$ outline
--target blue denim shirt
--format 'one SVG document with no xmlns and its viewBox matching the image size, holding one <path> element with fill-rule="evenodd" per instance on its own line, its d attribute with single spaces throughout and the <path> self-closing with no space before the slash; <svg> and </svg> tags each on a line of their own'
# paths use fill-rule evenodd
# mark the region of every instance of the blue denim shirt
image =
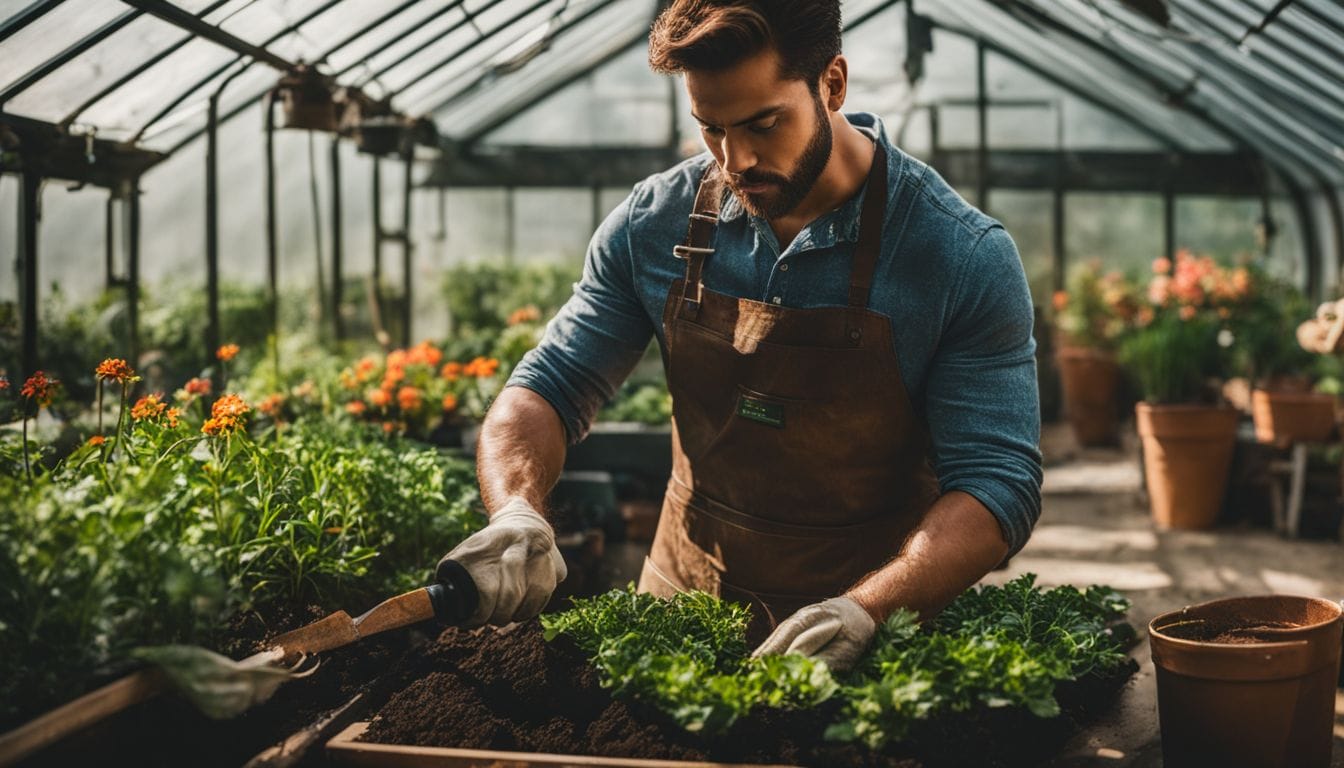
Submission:
<svg viewBox="0 0 1344 768">
<path fill-rule="evenodd" d="M 1025 543 L 1040 512 L 1039 402 L 1035 369 L 1032 303 L 1020 258 L 1012 239 L 998 222 L 968 204 L 929 166 L 893 147 L 874 114 L 848 114 L 850 122 L 883 143 L 887 152 L 889 202 L 869 308 L 890 317 L 897 359 L 913 406 L 925 419 L 932 437 L 933 465 L 943 492 L 958 490 L 972 495 L 995 514 L 1013 553 Z M 683 240 L 699 180 L 711 159 L 706 152 L 639 183 L 626 200 L 609 215 L 590 241 L 583 276 L 571 299 L 547 327 L 543 340 L 516 368 L 508 383 L 532 389 L 557 409 L 572 443 L 583 439 L 598 409 L 614 395 L 654 336 L 663 344 L 662 311 L 672 281 L 684 275 L 685 262 L 673 257 L 672 248 Z M 781 248 L 767 222 L 747 213 L 731 193 L 723 204 L 714 255 L 706 262 L 705 287 L 721 293 L 799 308 L 846 306 L 851 256 L 858 236 L 861 193 L 805 227 L 787 248 Z M 902 190 L 915 196 L 900 218 L 895 215 Z"/>
</svg>

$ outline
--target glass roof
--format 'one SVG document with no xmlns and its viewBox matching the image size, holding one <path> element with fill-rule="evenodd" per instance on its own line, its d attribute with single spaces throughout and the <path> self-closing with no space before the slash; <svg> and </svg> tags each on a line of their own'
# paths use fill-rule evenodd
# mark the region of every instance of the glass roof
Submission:
<svg viewBox="0 0 1344 768">
<path fill-rule="evenodd" d="M 123 0 L 0 0 L 0 112 L 97 131 L 97 135 L 171 152 L 200 136 L 210 95 L 229 82 L 220 99 L 223 116 L 238 114 L 259 101 L 278 76 L 275 62 L 315 62 L 342 84 L 360 86 L 373 96 L 391 95 L 397 108 L 412 114 L 432 114 L 449 137 L 476 139 L 533 106 L 539 99 L 639 44 L 659 4 L 656 0 Z M 1128 121 L 1164 147 L 1193 151 L 1245 147 L 1260 153 L 1282 172 L 1308 185 L 1344 183 L 1344 4 L 1332 0 L 996 0 L 843 0 L 846 21 L 886 18 L 908 8 L 942 28 L 983 41 L 991 51 Z M 889 46 L 898 56 L 907 41 L 893 38 Z M 262 48 L 269 63 L 253 60 Z"/>
</svg>

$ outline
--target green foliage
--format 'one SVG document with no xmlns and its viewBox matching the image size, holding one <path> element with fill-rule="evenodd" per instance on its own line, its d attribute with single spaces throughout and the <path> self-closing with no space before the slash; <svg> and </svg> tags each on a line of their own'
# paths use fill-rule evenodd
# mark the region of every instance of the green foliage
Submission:
<svg viewBox="0 0 1344 768">
<path fill-rule="evenodd" d="M 623 386 L 611 403 L 599 413 L 599 420 L 615 422 L 635 422 L 653 426 L 667 425 L 671 421 L 672 401 L 664 380 L 639 384 L 629 382 Z"/>
<path fill-rule="evenodd" d="M 536 264 L 513 266 L 491 263 L 457 266 L 447 271 L 442 278 L 442 293 L 453 319 L 454 336 L 470 335 L 471 330 L 497 330 L 506 326 L 511 315 L 518 310 L 531 306 L 538 310 L 541 318 L 550 318 L 570 297 L 581 270 L 577 266 Z M 492 350 L 487 346 L 450 350 L 450 357 L 461 358 L 490 354 Z"/>
<path fill-rule="evenodd" d="M 829 739 L 862 742 L 875 750 L 909 735 L 912 725 L 942 714 L 980 707 L 1020 706 L 1043 718 L 1058 715 L 1055 684 L 1087 675 L 1112 673 L 1125 662 L 1124 644 L 1133 637 L 1121 620 L 1129 604 L 1121 595 L 1104 587 L 1039 589 L 1029 574 L 1000 587 L 988 586 L 966 592 L 936 618 L 921 628 L 913 611 L 900 610 L 884 623 L 866 656 L 839 686 L 825 665 L 797 655 L 746 658 L 745 631 L 749 616 L 745 608 L 696 592 L 678 594 L 668 601 L 627 590 L 575 601 L 572 610 L 541 617 L 547 639 L 566 634 L 587 652 L 614 694 L 650 702 L 691 731 L 720 732 L 757 707 L 810 707 L 837 696 L 845 705 L 826 731 Z"/>
<path fill-rule="evenodd" d="M 591 655 L 604 683 L 617 695 L 646 700 L 661 709 L 689 731 L 719 732 L 731 726 L 737 719 L 758 707 L 804 707 L 822 703 L 838 689 L 825 665 L 797 655 L 748 658 L 745 637 L 750 613 L 742 606 L 721 601 L 703 592 L 681 593 L 666 601 L 630 588 L 575 601 L 572 610 L 541 617 L 548 641 L 564 633 Z"/>
<path fill-rule="evenodd" d="M 1185 321 L 1173 312 L 1165 312 L 1147 325 L 1137 329 L 1120 344 L 1119 360 L 1133 378 L 1143 399 L 1154 404 L 1180 403 L 1200 401 L 1204 392 L 1206 378 L 1219 375 L 1223 369 L 1219 338 L 1220 324 L 1213 316 L 1203 313 Z"/>
<path fill-rule="evenodd" d="M 437 559 L 483 523 L 471 466 L 433 451 L 385 438 L 349 421 L 303 420 L 255 439 L 242 432 L 227 438 L 205 436 L 186 418 L 175 428 L 166 419 L 133 421 L 119 440 L 79 448 L 49 473 L 39 473 L 32 483 L 10 470 L 0 477 L 0 722 L 25 709 L 73 697 L 94 670 L 123 658 L 132 646 L 209 642 L 220 635 L 225 619 L 241 610 L 312 603 L 354 609 L 389 593 L 425 583 Z"/>
<path fill-rule="evenodd" d="M 1115 591 L 1095 586 L 1083 591 L 1067 586 L 1043 591 L 1034 585 L 1035 575 L 1024 575 L 1001 587 L 987 586 L 968 591 L 921 629 L 913 612 L 900 610 L 883 625 L 868 655 L 847 679 L 843 694 L 848 702 L 840 720 L 828 729 L 828 738 L 861 741 L 874 749 L 907 736 L 913 724 L 948 712 L 960 712 L 976 707 L 1020 706 L 1043 718 L 1060 714 L 1054 692 L 1056 684 L 1092 673 L 1105 674 L 1125 663 L 1124 643 L 1132 635 L 1110 628 L 1128 610 L 1128 602 Z"/>
<path fill-rule="evenodd" d="M 1246 302 L 1229 318 L 1228 327 L 1232 334 L 1231 358 L 1232 370 L 1256 383 L 1275 377 L 1302 375 L 1310 372 L 1315 355 L 1302 348 L 1296 341 L 1296 330 L 1299 324 L 1311 317 L 1314 309 L 1305 295 L 1290 282 L 1270 275 L 1259 264 L 1253 263 L 1246 266 L 1253 288 Z"/>
</svg>

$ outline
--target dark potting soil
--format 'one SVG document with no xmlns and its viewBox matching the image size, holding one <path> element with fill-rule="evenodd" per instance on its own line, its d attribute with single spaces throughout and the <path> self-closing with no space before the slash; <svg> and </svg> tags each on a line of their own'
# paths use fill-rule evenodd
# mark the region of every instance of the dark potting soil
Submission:
<svg viewBox="0 0 1344 768">
<path fill-rule="evenodd" d="M 642 704 L 613 699 L 579 649 L 563 638 L 547 644 L 536 621 L 499 630 L 445 631 L 433 645 L 406 655 L 392 675 L 392 685 L 406 684 L 380 710 L 361 740 L 378 743 L 613 757 L 804 765 L 901 767 L 1026 765 L 1051 755 L 1084 722 L 1109 704 L 1138 666 L 1132 663 L 1107 679 L 1093 678 L 1060 687 L 1058 693 L 1065 715 L 1045 721 L 1022 710 L 983 710 L 924 725 L 910 742 L 880 754 L 858 745 L 827 742 L 822 732 L 840 704 L 831 702 L 818 711 L 766 711 L 741 720 L 726 734 L 712 738 L 689 733 L 660 712 Z"/>
<path fill-rule="evenodd" d="M 1296 629 L 1303 625 L 1287 622 L 1263 622 L 1252 625 L 1201 621 L 1174 625 L 1162 629 L 1162 634 L 1175 638 L 1210 643 L 1235 645 L 1254 644 L 1280 641 L 1284 639 L 1276 631 Z"/>
<path fill-rule="evenodd" d="M 167 767 L 237 768 L 264 749 L 282 740 L 369 688 L 374 679 L 389 669 L 411 644 L 412 632 L 404 630 L 370 638 L 352 646 L 323 654 L 318 668 L 311 675 L 284 683 L 266 702 L 231 720 L 212 720 L 199 713 L 194 706 L 171 693 L 146 701 L 47 748 L 21 765 L 36 768 L 78 765 Z M 215 650 L 239 659 L 265 648 L 264 640 L 322 617 L 327 613 L 314 606 L 270 611 L 269 619 L 255 613 L 235 615 Z"/>
</svg>

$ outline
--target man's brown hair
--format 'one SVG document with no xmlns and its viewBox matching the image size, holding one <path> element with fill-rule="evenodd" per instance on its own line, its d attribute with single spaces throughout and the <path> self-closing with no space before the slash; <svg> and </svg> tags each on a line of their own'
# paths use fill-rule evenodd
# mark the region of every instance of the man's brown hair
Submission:
<svg viewBox="0 0 1344 768">
<path fill-rule="evenodd" d="M 716 71 L 728 68 L 770 46 L 779 54 L 783 78 L 804 80 L 816 93 L 822 72 L 841 51 L 841 19 L 839 0 L 673 0 L 655 21 L 650 34 L 649 63 L 656 72 L 671 74 L 694 70 Z"/>
</svg>

